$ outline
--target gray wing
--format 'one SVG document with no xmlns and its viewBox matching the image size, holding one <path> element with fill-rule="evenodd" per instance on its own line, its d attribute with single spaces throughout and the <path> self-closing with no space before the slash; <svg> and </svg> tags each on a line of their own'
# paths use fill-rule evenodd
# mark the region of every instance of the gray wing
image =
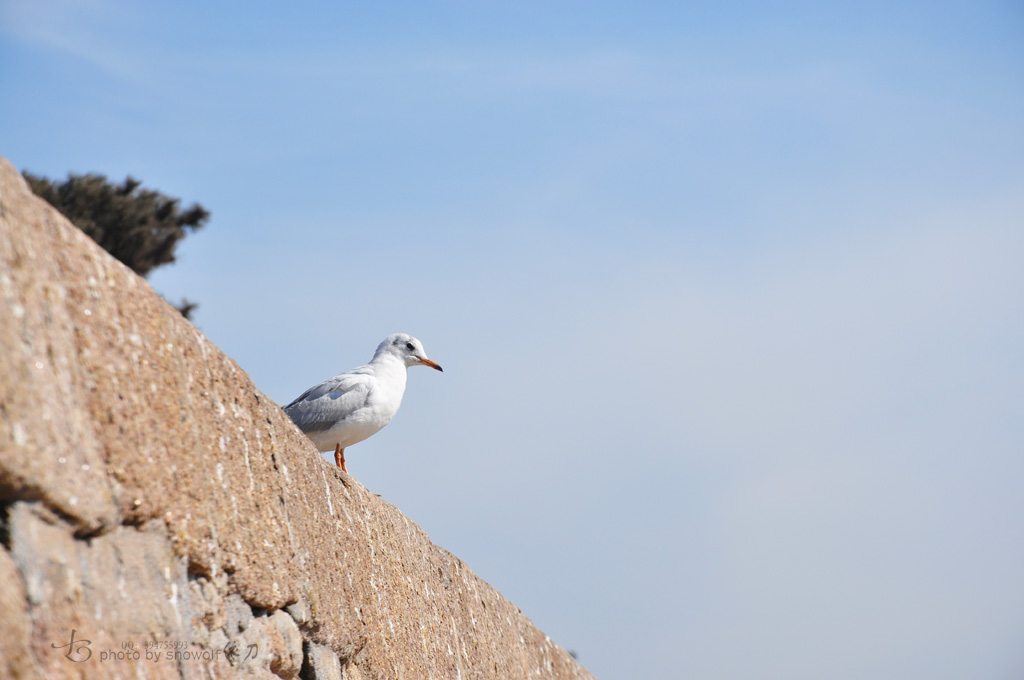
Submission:
<svg viewBox="0 0 1024 680">
<path fill-rule="evenodd" d="M 369 376 L 362 374 L 347 373 L 332 378 L 309 389 L 283 409 L 304 433 L 324 431 L 365 406 L 370 392 Z"/>
</svg>

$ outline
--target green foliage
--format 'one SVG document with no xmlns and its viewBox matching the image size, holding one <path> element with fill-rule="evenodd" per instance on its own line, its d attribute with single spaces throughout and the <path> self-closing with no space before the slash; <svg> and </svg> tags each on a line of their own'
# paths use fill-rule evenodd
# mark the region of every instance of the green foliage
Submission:
<svg viewBox="0 0 1024 680">
<path fill-rule="evenodd" d="M 140 182 L 128 176 L 122 184 L 109 183 L 104 176 L 96 174 L 69 175 L 65 182 L 57 182 L 25 172 L 24 176 L 34 192 L 52 205 L 83 231 L 120 261 L 144 277 L 154 268 L 175 261 L 174 255 L 178 242 L 189 232 L 202 227 L 209 218 L 209 212 L 196 203 L 183 211 L 179 206 L 179 200 L 142 187 Z M 187 317 L 196 305 L 185 300 L 178 309 Z"/>
<path fill-rule="evenodd" d="M 183 211 L 179 208 L 179 200 L 148 189 L 140 188 L 142 183 L 128 176 L 121 185 L 110 183 L 103 175 L 91 174 L 79 175 L 69 174 L 67 181 L 58 183 L 26 172 L 24 176 L 35 193 L 46 200 L 109 252 L 140 275 L 145 277 L 154 267 L 173 262 L 176 245 L 189 231 L 201 228 L 210 214 L 197 203 Z"/>
</svg>

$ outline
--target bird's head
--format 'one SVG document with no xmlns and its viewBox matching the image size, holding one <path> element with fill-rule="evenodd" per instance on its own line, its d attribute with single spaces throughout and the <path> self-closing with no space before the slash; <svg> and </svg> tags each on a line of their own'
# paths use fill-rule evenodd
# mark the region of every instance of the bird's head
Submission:
<svg viewBox="0 0 1024 680">
<path fill-rule="evenodd" d="M 396 333 L 385 339 L 378 348 L 375 356 L 385 352 L 395 355 L 403 361 L 407 367 L 418 365 L 424 365 L 443 372 L 441 366 L 427 357 L 421 342 L 416 338 L 404 333 Z"/>
</svg>

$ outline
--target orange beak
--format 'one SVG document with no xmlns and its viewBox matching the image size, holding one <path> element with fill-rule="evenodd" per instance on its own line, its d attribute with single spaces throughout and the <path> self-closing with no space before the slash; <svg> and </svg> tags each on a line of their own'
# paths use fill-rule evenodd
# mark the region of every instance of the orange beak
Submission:
<svg viewBox="0 0 1024 680">
<path fill-rule="evenodd" d="M 423 365 L 425 365 L 435 369 L 436 370 L 443 372 L 443 370 L 441 366 L 435 362 L 429 359 L 419 359 L 419 362 Z"/>
</svg>

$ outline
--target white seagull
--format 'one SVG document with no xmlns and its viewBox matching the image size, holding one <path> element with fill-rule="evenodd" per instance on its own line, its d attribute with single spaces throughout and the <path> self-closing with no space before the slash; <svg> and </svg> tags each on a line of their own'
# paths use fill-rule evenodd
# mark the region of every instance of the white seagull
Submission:
<svg viewBox="0 0 1024 680">
<path fill-rule="evenodd" d="M 396 333 L 389 336 L 378 346 L 370 362 L 327 380 L 309 389 L 283 409 L 320 451 L 335 451 L 336 464 L 347 472 L 343 449 L 368 438 L 386 426 L 399 410 L 406 386 L 408 366 L 425 365 L 443 372 L 443 368 L 427 357 L 419 340 L 405 333 Z"/>
</svg>

